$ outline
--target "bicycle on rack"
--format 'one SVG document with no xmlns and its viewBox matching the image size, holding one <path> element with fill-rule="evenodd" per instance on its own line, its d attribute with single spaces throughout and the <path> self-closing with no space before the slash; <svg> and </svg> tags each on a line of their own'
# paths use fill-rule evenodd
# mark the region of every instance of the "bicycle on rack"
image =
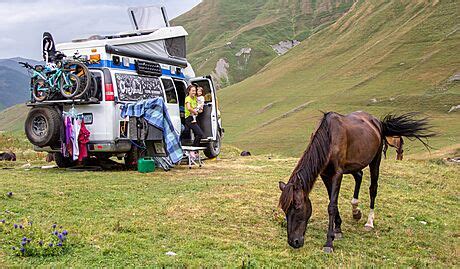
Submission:
<svg viewBox="0 0 460 269">
<path fill-rule="evenodd" d="M 77 94 L 80 84 L 79 77 L 62 67 L 62 62 L 58 61 L 57 64 L 44 66 L 40 65 L 33 66 L 26 62 L 18 62 L 24 67 L 32 71 L 31 88 L 33 97 L 36 101 L 41 102 L 47 99 L 50 99 L 59 93 L 66 98 L 71 98 Z"/>
<path fill-rule="evenodd" d="M 87 66 L 91 62 L 87 58 L 77 53 L 75 53 L 70 61 L 73 73 L 79 77 L 80 81 L 80 86 L 77 94 L 73 98 L 79 98 L 85 95 L 92 85 L 96 85 L 95 78 L 91 74 Z M 91 92 L 86 95 L 87 98 L 94 97 L 97 92 Z"/>
</svg>

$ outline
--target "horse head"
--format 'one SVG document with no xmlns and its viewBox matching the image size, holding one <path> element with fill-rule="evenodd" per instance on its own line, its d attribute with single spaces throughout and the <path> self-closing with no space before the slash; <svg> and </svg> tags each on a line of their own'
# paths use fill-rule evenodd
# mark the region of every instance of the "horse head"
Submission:
<svg viewBox="0 0 460 269">
<path fill-rule="evenodd" d="M 286 216 L 287 225 L 288 243 L 292 248 L 301 248 L 304 244 L 304 237 L 309 219 L 312 213 L 312 205 L 307 193 L 303 189 L 301 183 L 290 183 L 286 184 L 282 182 L 279 182 L 279 187 L 282 193 L 281 194 L 279 204 Z"/>
</svg>

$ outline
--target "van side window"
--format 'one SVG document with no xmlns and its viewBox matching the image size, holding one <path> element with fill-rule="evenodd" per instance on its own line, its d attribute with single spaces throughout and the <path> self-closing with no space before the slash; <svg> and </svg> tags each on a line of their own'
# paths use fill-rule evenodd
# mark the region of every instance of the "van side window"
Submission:
<svg viewBox="0 0 460 269">
<path fill-rule="evenodd" d="M 172 79 L 165 79 L 163 78 L 161 79 L 164 87 L 166 98 L 167 103 L 173 104 L 177 104 L 178 102 L 178 101 L 175 88 Z"/>
</svg>

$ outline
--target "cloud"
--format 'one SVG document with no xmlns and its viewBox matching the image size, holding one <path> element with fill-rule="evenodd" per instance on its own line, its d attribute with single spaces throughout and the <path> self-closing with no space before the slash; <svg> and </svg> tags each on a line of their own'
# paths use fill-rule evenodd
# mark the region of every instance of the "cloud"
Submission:
<svg viewBox="0 0 460 269">
<path fill-rule="evenodd" d="M 10 0 L 4 1 L 0 0 L 0 58 L 6 58 L 19 56 L 37 59 L 41 58 L 41 38 L 43 32 L 48 31 L 52 33 L 57 42 L 68 42 L 75 38 L 86 37 L 95 34 L 108 34 L 131 30 L 131 25 L 127 13 L 127 7 L 152 5 L 152 1 L 144 0 L 120 0 L 116 1 L 102 0 L 75 0 L 71 1 L 57 0 L 18 1 Z M 168 0 L 166 1 L 153 1 L 153 5 L 162 5 L 166 6 L 170 19 L 190 9 L 201 1 L 199 0 Z"/>
</svg>

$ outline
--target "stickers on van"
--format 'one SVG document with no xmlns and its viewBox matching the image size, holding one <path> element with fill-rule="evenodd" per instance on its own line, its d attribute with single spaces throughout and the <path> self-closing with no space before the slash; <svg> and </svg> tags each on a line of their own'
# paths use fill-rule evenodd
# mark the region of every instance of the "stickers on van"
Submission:
<svg viewBox="0 0 460 269">
<path fill-rule="evenodd" d="M 148 77 L 136 75 L 120 73 L 115 74 L 116 83 L 118 91 L 118 96 L 121 101 L 138 101 L 143 99 L 147 99 L 157 97 L 162 97 L 163 95 L 161 84 L 159 78 L 155 77 Z"/>
</svg>

